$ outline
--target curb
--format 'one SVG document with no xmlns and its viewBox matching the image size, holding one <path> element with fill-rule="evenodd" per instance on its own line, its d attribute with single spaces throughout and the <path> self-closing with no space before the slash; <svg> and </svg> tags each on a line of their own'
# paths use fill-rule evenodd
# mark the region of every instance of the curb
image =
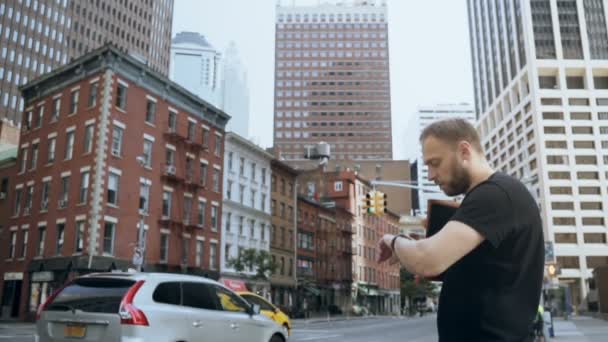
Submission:
<svg viewBox="0 0 608 342">
<path fill-rule="evenodd" d="M 304 325 L 320 323 L 328 323 L 342 321 L 347 321 L 364 320 L 385 318 L 402 319 L 405 317 L 401 316 L 353 316 L 345 317 L 330 317 L 330 319 L 318 317 L 320 318 L 302 319 L 291 319 L 292 324 L 300 324 Z"/>
</svg>

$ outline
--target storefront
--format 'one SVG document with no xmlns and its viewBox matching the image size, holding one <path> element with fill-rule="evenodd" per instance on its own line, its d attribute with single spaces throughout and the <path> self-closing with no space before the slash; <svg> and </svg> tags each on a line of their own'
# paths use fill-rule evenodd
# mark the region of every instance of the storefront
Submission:
<svg viewBox="0 0 608 342">
<path fill-rule="evenodd" d="M 3 276 L 2 293 L 2 297 L 0 309 L 0 319 L 17 319 L 19 315 L 19 307 L 21 296 L 21 289 L 23 282 L 23 272 L 6 272 Z"/>
</svg>

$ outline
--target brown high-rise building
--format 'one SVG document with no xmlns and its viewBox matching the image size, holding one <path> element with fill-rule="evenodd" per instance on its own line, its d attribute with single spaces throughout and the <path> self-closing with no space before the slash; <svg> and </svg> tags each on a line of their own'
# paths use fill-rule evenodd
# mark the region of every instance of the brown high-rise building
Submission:
<svg viewBox="0 0 608 342">
<path fill-rule="evenodd" d="M 387 11 L 386 1 L 357 1 L 335 4 L 323 4 L 316 6 L 296 6 L 293 0 L 289 6 L 277 5 L 275 63 L 274 142 L 285 160 L 304 159 L 305 148 L 321 141 L 329 143 L 333 159 L 392 159 L 392 147 Z"/>
<path fill-rule="evenodd" d="M 87 1 L 65 0 L 9 0 L 0 2 L 0 119 L 7 120 L 8 124 L 2 125 L 2 131 L 18 128 L 24 104 L 18 87 L 39 76 L 67 63 L 71 60 L 95 49 L 106 43 L 112 43 L 121 50 L 147 62 L 151 69 L 166 76 L 169 66 L 173 4 L 173 0 L 136 0 L 132 1 L 120 0 L 95 0 Z M 19 142 L 14 139 L 19 135 L 5 132 L 0 135 L 3 141 L 15 144 Z"/>
</svg>

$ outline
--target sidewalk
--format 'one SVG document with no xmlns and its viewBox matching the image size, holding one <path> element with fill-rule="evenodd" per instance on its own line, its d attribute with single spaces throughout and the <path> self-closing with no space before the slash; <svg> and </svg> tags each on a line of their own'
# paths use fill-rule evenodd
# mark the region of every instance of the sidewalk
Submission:
<svg viewBox="0 0 608 342">
<path fill-rule="evenodd" d="M 572 342 L 603 342 L 608 341 L 608 323 L 607 321 L 585 316 L 577 316 L 579 317 L 574 317 L 569 320 L 565 320 L 562 318 L 558 318 L 554 319 L 555 335 L 556 336 L 549 341 Z"/>
</svg>

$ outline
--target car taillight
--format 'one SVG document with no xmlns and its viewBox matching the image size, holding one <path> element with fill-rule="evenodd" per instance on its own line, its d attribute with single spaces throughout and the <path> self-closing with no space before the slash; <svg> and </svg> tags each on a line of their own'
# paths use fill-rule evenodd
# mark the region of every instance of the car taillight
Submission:
<svg viewBox="0 0 608 342">
<path fill-rule="evenodd" d="M 121 318 L 121 324 L 126 325 L 130 325 L 149 326 L 147 318 L 143 312 L 135 306 L 133 304 L 133 300 L 137 292 L 145 282 L 141 280 L 135 283 L 127 292 L 124 296 L 121 302 L 119 310 L 119 314 Z"/>
<path fill-rule="evenodd" d="M 46 308 L 55 298 L 64 288 L 71 284 L 71 281 L 52 293 L 43 304 L 39 305 L 36 315 L 36 321 L 40 319 L 42 313 Z"/>
</svg>

